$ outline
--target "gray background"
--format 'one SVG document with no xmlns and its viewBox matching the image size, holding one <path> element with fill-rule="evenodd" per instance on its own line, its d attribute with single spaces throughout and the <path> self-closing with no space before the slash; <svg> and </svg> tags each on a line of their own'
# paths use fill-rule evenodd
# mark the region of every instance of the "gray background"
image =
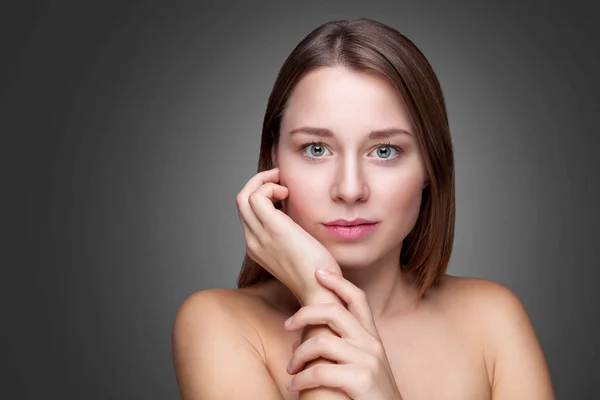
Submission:
<svg viewBox="0 0 600 400">
<path fill-rule="evenodd" d="M 456 155 L 457 193 L 456 240 L 449 273 L 500 281 L 519 295 L 530 314 L 547 357 L 558 399 L 591 399 L 599 392 L 598 341 L 600 333 L 597 250 L 600 200 L 598 98 L 600 62 L 597 14 L 590 6 L 571 1 L 561 7 L 541 3 L 483 5 L 476 2 L 289 2 L 255 5 L 223 3 L 147 3 L 143 6 L 81 2 L 41 4 L 3 9 L 1 112 L 3 193 L 3 255 L 1 285 L 0 397 L 4 399 L 78 398 L 83 399 L 162 399 L 178 397 L 170 353 L 171 326 L 176 310 L 189 294 L 210 287 L 234 287 L 244 252 L 244 239 L 235 208 L 235 195 L 255 172 L 265 104 L 277 71 L 293 47 L 311 30 L 327 20 L 365 16 L 390 24 L 413 40 L 428 57 L 440 79 L 447 103 Z"/>
</svg>

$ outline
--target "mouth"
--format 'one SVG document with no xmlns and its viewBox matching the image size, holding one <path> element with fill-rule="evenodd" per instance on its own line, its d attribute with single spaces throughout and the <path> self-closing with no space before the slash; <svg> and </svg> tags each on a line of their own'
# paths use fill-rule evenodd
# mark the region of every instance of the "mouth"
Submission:
<svg viewBox="0 0 600 400">
<path fill-rule="evenodd" d="M 336 237 L 346 239 L 356 239 L 364 237 L 373 231 L 379 224 L 378 222 L 362 219 L 356 219 L 351 221 L 343 220 L 336 220 L 323 224 L 326 232 Z"/>
</svg>

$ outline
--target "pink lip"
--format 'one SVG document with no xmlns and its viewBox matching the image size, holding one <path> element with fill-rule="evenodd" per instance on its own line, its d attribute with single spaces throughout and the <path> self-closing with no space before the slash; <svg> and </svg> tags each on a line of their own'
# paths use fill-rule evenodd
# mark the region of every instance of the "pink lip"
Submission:
<svg viewBox="0 0 600 400">
<path fill-rule="evenodd" d="M 324 225 L 329 226 L 327 225 L 344 226 L 350 226 L 366 224 L 373 224 L 376 222 L 374 221 L 359 218 L 350 221 L 342 219 L 339 219 L 325 223 Z"/>
<path fill-rule="evenodd" d="M 378 223 L 374 222 L 364 222 L 364 220 L 358 220 L 350 221 L 354 224 L 349 224 L 348 221 L 338 220 L 339 221 L 334 221 L 324 224 L 325 231 L 335 236 L 346 239 L 353 239 L 360 238 L 366 235 L 377 227 Z"/>
</svg>

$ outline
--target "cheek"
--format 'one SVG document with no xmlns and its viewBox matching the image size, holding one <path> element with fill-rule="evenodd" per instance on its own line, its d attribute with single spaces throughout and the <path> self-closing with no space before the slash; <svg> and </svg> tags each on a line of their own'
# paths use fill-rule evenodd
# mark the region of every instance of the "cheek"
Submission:
<svg viewBox="0 0 600 400">
<path fill-rule="evenodd" d="M 389 218 L 396 219 L 398 223 L 396 226 L 406 234 L 415 224 L 419 214 L 422 197 L 423 181 L 419 174 L 399 176 L 380 190 L 378 203 L 382 211 L 386 213 Z"/>
<path fill-rule="evenodd" d="M 310 219 L 313 213 L 317 204 L 322 203 L 322 198 L 324 191 L 322 179 L 310 179 L 311 174 L 297 169 L 281 169 L 280 175 L 281 179 L 280 184 L 288 188 L 289 192 L 288 198 L 283 201 L 283 206 L 282 210 L 294 220 L 302 226 L 303 219 Z"/>
<path fill-rule="evenodd" d="M 387 187 L 386 206 L 401 211 L 409 209 L 413 209 L 416 205 L 420 204 L 422 189 L 421 181 L 413 178 L 409 178 L 407 179 L 401 179 L 396 181 L 394 185 L 388 185 Z"/>
</svg>

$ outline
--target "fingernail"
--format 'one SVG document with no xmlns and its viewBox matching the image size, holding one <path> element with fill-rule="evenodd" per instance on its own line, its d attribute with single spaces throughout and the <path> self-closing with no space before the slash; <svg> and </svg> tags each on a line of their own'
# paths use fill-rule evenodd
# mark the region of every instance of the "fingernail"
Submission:
<svg viewBox="0 0 600 400">
<path fill-rule="evenodd" d="M 293 315 L 292 317 L 288 318 L 285 322 L 284 324 L 286 327 L 291 325 L 293 319 Z"/>
<path fill-rule="evenodd" d="M 317 273 L 323 276 L 326 276 L 330 274 L 330 271 L 325 269 L 319 268 L 318 270 L 317 268 Z"/>
<path fill-rule="evenodd" d="M 286 384 L 286 388 L 287 388 L 289 389 L 292 385 L 292 379 L 290 379 Z"/>
</svg>

